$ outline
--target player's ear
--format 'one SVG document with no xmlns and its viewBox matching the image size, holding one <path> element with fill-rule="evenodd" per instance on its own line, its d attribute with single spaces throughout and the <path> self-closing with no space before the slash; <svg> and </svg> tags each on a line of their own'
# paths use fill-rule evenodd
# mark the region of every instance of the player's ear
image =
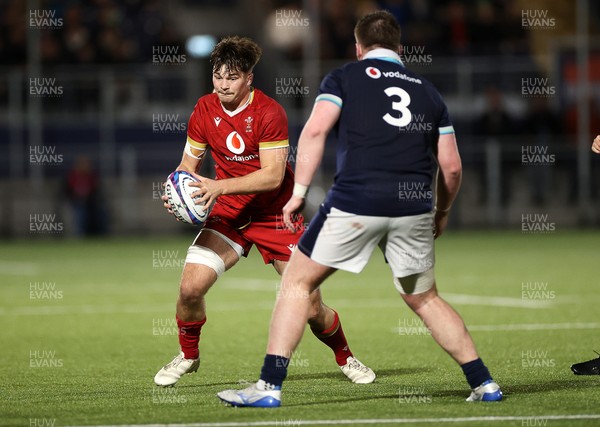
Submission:
<svg viewBox="0 0 600 427">
<path fill-rule="evenodd" d="M 253 79 L 253 73 L 249 73 L 248 75 L 247 86 L 251 86 Z"/>
<path fill-rule="evenodd" d="M 362 46 L 357 42 L 355 43 L 356 55 L 357 59 L 359 60 L 361 59 L 363 55 L 362 50 Z"/>
</svg>

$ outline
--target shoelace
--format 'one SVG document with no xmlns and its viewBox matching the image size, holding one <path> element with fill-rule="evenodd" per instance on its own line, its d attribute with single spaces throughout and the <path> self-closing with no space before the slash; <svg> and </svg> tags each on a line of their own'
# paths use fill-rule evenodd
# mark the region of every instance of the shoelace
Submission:
<svg viewBox="0 0 600 427">
<path fill-rule="evenodd" d="M 364 365 L 363 365 L 359 362 L 357 360 L 353 360 L 353 361 L 349 363 L 349 368 L 356 369 L 362 372 L 368 372 L 368 368 Z"/>
<path fill-rule="evenodd" d="M 174 360 L 166 365 L 165 366 L 164 368 L 167 369 L 171 367 L 175 367 L 180 364 L 183 359 L 182 355 L 180 353 Z"/>
</svg>

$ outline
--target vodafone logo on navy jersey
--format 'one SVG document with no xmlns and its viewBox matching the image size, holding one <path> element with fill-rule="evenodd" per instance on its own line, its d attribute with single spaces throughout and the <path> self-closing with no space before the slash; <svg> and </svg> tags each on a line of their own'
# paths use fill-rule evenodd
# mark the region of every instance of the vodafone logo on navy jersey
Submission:
<svg viewBox="0 0 600 427">
<path fill-rule="evenodd" d="M 245 148 L 245 143 L 241 136 L 238 132 L 233 131 L 226 137 L 226 144 L 228 149 L 234 154 L 240 154 L 244 152 Z"/>
<path fill-rule="evenodd" d="M 367 67 L 365 70 L 366 74 L 370 77 L 374 79 L 377 79 L 381 77 L 381 74 L 380 70 L 374 67 Z"/>
<path fill-rule="evenodd" d="M 381 72 L 378 68 L 374 67 L 368 67 L 364 70 L 368 76 L 374 79 L 378 79 L 383 76 L 385 78 L 398 78 L 410 82 L 418 84 L 422 84 L 421 80 L 417 78 L 411 77 L 399 71 L 387 71 Z"/>
</svg>

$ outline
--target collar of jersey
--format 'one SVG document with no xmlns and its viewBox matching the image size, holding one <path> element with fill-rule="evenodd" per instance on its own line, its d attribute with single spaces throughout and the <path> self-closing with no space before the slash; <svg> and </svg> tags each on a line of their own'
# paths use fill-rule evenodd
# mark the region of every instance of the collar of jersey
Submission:
<svg viewBox="0 0 600 427">
<path fill-rule="evenodd" d="M 404 66 L 399 55 L 395 52 L 389 49 L 383 48 L 376 48 L 369 51 L 361 58 L 364 59 L 377 59 L 386 61 L 400 64 L 400 65 Z"/>
<path fill-rule="evenodd" d="M 231 111 L 225 109 L 223 105 L 219 102 L 224 112 L 231 117 L 232 117 L 244 110 L 253 100 L 254 94 L 254 89 L 252 89 L 249 96 L 247 101 L 241 106 L 236 109 L 237 110 Z"/>
</svg>

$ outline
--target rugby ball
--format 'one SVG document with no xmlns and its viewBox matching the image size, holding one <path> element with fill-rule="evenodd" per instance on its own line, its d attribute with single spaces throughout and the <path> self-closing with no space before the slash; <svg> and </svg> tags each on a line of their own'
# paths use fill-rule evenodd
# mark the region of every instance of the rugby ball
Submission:
<svg viewBox="0 0 600 427">
<path fill-rule="evenodd" d="M 183 171 L 175 171 L 168 176 L 165 185 L 165 193 L 172 210 L 176 218 L 183 222 L 201 226 L 206 220 L 213 206 L 206 210 L 202 210 L 204 205 L 200 204 L 195 204 L 195 199 L 190 195 L 199 189 L 196 187 L 192 187 L 188 184 L 199 181 L 194 176 L 187 172 Z"/>
</svg>

